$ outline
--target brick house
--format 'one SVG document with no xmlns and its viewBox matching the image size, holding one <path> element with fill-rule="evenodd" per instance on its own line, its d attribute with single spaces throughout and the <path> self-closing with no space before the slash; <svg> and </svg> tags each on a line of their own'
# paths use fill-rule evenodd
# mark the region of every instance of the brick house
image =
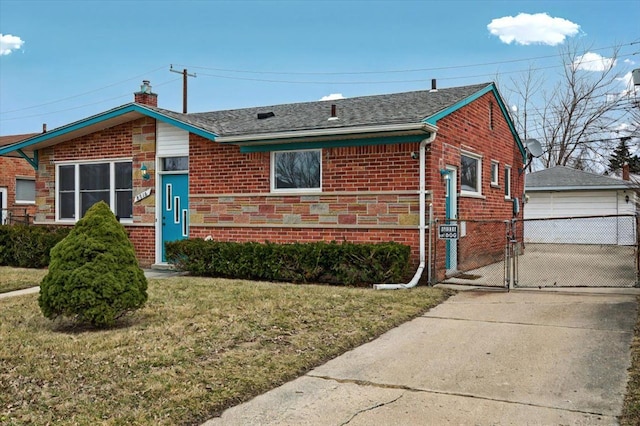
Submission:
<svg viewBox="0 0 640 426">
<path fill-rule="evenodd" d="M 427 226 L 425 217 L 468 219 L 512 219 L 515 199 L 523 193 L 522 167 L 525 151 L 494 83 L 439 89 L 432 90 L 222 111 L 183 114 L 160 108 L 147 80 L 130 103 L 0 149 L 0 156 L 20 150 L 36 163 L 37 224 L 73 224 L 97 200 L 106 200 L 128 231 L 142 266 L 164 263 L 164 242 L 189 237 L 209 237 L 223 241 L 340 241 L 363 242 L 394 241 L 411 246 L 414 266 L 424 270 Z M 435 265 L 440 277 L 478 264 L 464 260 L 471 251 L 489 253 L 498 244 L 489 237 L 458 247 L 458 241 L 433 240 Z M 472 240 L 469 231 L 462 239 Z"/>
<path fill-rule="evenodd" d="M 13 151 L 7 156 L 0 157 L 0 224 L 13 223 L 19 222 L 26 223 L 32 222 L 36 210 L 35 199 L 35 170 L 26 159 L 21 157 L 17 151 Z M 36 133 L 15 135 L 0 136 L 0 149 L 37 135 Z"/>
</svg>

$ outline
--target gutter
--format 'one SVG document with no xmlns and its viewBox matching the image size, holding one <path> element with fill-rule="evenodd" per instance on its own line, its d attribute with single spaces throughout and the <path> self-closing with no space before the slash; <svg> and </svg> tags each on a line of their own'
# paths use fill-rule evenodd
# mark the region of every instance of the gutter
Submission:
<svg viewBox="0 0 640 426">
<path fill-rule="evenodd" d="M 235 143 L 241 146 L 249 145 L 252 141 L 257 143 L 266 141 L 288 139 L 299 139 L 328 136 L 352 135 L 357 134 L 394 132 L 421 131 L 435 134 L 436 127 L 428 123 L 421 122 L 419 123 L 388 124 L 384 125 L 332 128 L 278 132 L 249 135 L 225 136 L 220 136 L 215 138 L 215 142 L 226 143 Z"/>
<path fill-rule="evenodd" d="M 407 284 L 374 284 L 374 289 L 379 290 L 385 290 L 406 289 L 415 287 L 418 283 L 426 266 L 425 246 L 426 224 L 425 216 L 426 214 L 426 203 L 425 199 L 426 193 L 426 146 L 434 141 L 436 137 L 436 132 L 432 132 L 429 137 L 425 139 L 420 143 L 419 150 L 419 236 L 419 265 L 412 279 Z"/>
</svg>

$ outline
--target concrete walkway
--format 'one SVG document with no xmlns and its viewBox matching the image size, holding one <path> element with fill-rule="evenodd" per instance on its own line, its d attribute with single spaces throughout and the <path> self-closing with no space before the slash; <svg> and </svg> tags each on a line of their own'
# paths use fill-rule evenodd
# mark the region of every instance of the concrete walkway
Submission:
<svg viewBox="0 0 640 426">
<path fill-rule="evenodd" d="M 145 276 L 149 279 L 158 279 L 167 278 L 175 276 L 185 275 L 185 273 L 168 269 L 144 269 Z M 4 293 L 0 293 L 0 299 L 23 295 L 35 293 L 39 293 L 40 287 L 38 286 Z"/>
<path fill-rule="evenodd" d="M 377 339 L 343 355 L 282 386 L 241 405 L 226 410 L 221 417 L 209 420 L 204 425 L 446 425 L 615 425 L 621 412 L 630 361 L 630 345 L 637 316 L 636 289 L 592 289 L 581 292 L 513 291 L 509 293 L 492 291 L 464 291 L 420 317 L 398 327 Z"/>
</svg>

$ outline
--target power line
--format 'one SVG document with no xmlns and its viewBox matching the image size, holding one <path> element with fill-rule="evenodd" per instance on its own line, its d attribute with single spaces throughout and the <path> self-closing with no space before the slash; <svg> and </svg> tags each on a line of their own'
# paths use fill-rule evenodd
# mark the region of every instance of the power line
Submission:
<svg viewBox="0 0 640 426">
<path fill-rule="evenodd" d="M 561 54 L 555 54 L 530 58 L 453 66 L 400 70 L 372 71 L 337 72 L 282 72 L 260 71 L 238 70 L 192 66 L 197 69 L 207 69 L 220 71 L 253 74 L 294 75 L 367 75 L 401 73 L 433 71 L 442 70 L 459 69 L 512 63 L 564 56 Z M 268 79 L 201 73 L 198 75 L 216 78 L 238 80 L 273 83 L 294 84 L 360 85 L 365 84 L 377 84 L 418 83 L 429 82 L 430 78 L 418 79 L 367 81 L 312 81 Z M 0 114 L 7 114 L 32 109 L 57 103 L 76 98 L 110 88 L 134 79 L 143 77 L 150 73 L 163 69 L 166 65 L 139 75 L 86 92 L 53 101 L 18 109 L 0 112 Z M 440 77 L 439 80 L 454 80 L 493 77 L 500 75 L 543 70 L 561 67 L 564 65 L 552 65 L 554 66 L 541 67 L 525 70 L 508 71 L 455 77 Z M 10 118 L 0 118 L 0 121 L 5 121 L 49 115 L 94 105 L 111 100 L 121 98 L 128 95 L 118 96 L 79 106 L 41 114 Z M 617 46 L 612 46 L 590 49 L 590 51 L 594 51 L 640 44 L 640 40 Z M 617 56 L 618 59 L 636 55 L 640 52 L 634 52 L 630 54 Z M 155 84 L 156 87 L 168 83 Z"/>
<path fill-rule="evenodd" d="M 91 106 L 100 104 L 105 102 L 123 98 L 125 97 L 132 96 L 129 94 L 124 94 L 113 97 L 90 103 L 55 111 L 18 117 L 8 118 L 0 118 L 0 121 L 10 121 L 22 119 L 46 116 L 79 109 Z M 182 79 L 180 78 L 175 78 L 158 84 L 154 84 L 155 87 L 161 86 Z"/>
<path fill-rule="evenodd" d="M 305 80 L 297 80 L 275 79 L 233 76 L 218 74 L 200 73 L 197 75 L 224 79 L 272 83 L 295 84 L 311 84 L 334 85 L 351 85 L 374 84 L 420 83 L 431 81 L 431 78 L 392 80 L 344 81 L 335 81 L 327 80 L 323 81 Z M 452 77 L 438 77 L 438 80 L 459 80 L 461 79 L 494 77 L 497 74 L 501 75 L 523 73 L 521 72 L 538 71 L 547 69 L 560 68 L 565 65 L 552 65 L 550 66 L 510 71 L 497 72 L 474 75 L 468 75 Z M 640 52 L 636 52 L 632 54 L 619 56 L 621 58 L 635 55 Z M 276 74 L 287 75 L 292 73 L 278 73 Z M 371 74 L 378 74 L 383 72 L 371 72 Z M 314 73 L 304 74 L 299 75 L 311 75 Z M 258 74 L 261 72 L 249 72 Z M 193 67 L 197 69 L 203 67 Z M 352 73 L 342 73 L 345 74 L 354 74 Z M 400 71 L 391 71 L 394 72 L 402 72 Z"/>
<path fill-rule="evenodd" d="M 102 87 L 78 94 L 52 101 L 40 104 L 7 111 L 0 111 L 0 114 L 5 114 L 27 110 L 49 105 L 73 99 L 107 89 L 124 83 L 132 80 L 141 78 L 147 75 L 155 72 L 165 68 L 167 66 L 163 64 L 163 66 L 133 77 L 128 78 Z"/>
<path fill-rule="evenodd" d="M 562 53 L 557 54 L 541 56 L 529 58 L 500 61 L 488 62 L 476 64 L 467 64 L 441 67 L 423 68 L 396 70 L 370 71 L 323 72 L 298 72 L 276 71 L 262 71 L 231 69 L 187 65 L 177 64 L 175 66 L 216 71 L 237 73 L 254 74 L 289 75 L 355 75 L 378 74 L 406 73 L 432 71 L 479 67 L 529 61 L 543 59 L 562 57 Z M 591 49 L 588 51 L 599 51 L 613 48 L 629 46 L 640 44 L 639 40 L 617 46 L 616 45 Z"/>
</svg>

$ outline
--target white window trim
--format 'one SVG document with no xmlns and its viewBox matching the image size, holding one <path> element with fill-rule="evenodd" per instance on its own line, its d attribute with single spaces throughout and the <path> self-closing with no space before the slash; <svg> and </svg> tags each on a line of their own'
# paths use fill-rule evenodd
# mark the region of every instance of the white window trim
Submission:
<svg viewBox="0 0 640 426">
<path fill-rule="evenodd" d="M 35 198 L 32 202 L 32 200 L 21 200 L 17 198 L 17 186 L 18 186 L 17 182 L 18 180 L 27 181 L 33 181 L 35 186 L 35 178 L 31 177 L 17 176 L 15 178 L 16 191 L 15 189 L 16 196 L 15 203 L 17 205 L 35 205 L 36 203 Z M 37 191 L 35 195 L 37 198 Z"/>
<path fill-rule="evenodd" d="M 460 189 L 460 196 L 478 197 L 482 197 L 482 157 L 481 155 L 466 151 L 461 151 L 461 156 L 472 158 L 477 160 L 477 180 L 476 185 L 479 191 L 470 191 L 462 189 L 462 183 Z M 462 170 L 460 170 L 460 176 L 462 176 Z"/>
<path fill-rule="evenodd" d="M 510 165 L 505 165 L 504 171 L 505 177 L 504 176 L 505 194 L 505 199 L 509 201 L 512 197 L 511 189 L 512 173 L 511 174 L 512 169 Z"/>
<path fill-rule="evenodd" d="M 81 209 L 80 202 L 80 165 L 93 164 L 101 164 L 108 163 L 110 168 L 109 199 L 110 210 L 115 214 L 117 214 L 115 210 L 115 163 L 130 162 L 134 161 L 130 158 L 118 158 L 114 159 L 99 159 L 87 161 L 61 161 L 55 163 L 55 212 L 56 222 L 65 223 L 76 223 L 80 218 Z M 75 218 L 71 219 L 67 218 L 60 218 L 60 212 L 59 181 L 60 183 L 59 172 L 60 166 L 69 166 L 74 165 L 74 200 L 75 210 L 74 212 Z M 133 218 L 121 218 L 120 223 L 133 223 Z M 133 184 L 133 175 L 132 182 Z"/>
<path fill-rule="evenodd" d="M 322 192 L 322 175 L 323 171 L 322 158 L 322 149 L 301 149 L 297 150 L 290 150 L 272 151 L 270 157 L 270 189 L 272 193 L 277 193 L 300 194 L 312 192 Z M 320 186 L 317 188 L 275 188 L 275 155 L 279 153 L 300 152 L 314 152 L 312 151 L 320 152 Z"/>
<path fill-rule="evenodd" d="M 499 175 L 500 165 L 498 161 L 492 160 L 491 163 L 491 186 L 495 187 L 499 187 Z M 495 169 L 495 180 L 493 179 L 494 171 Z"/>
</svg>

